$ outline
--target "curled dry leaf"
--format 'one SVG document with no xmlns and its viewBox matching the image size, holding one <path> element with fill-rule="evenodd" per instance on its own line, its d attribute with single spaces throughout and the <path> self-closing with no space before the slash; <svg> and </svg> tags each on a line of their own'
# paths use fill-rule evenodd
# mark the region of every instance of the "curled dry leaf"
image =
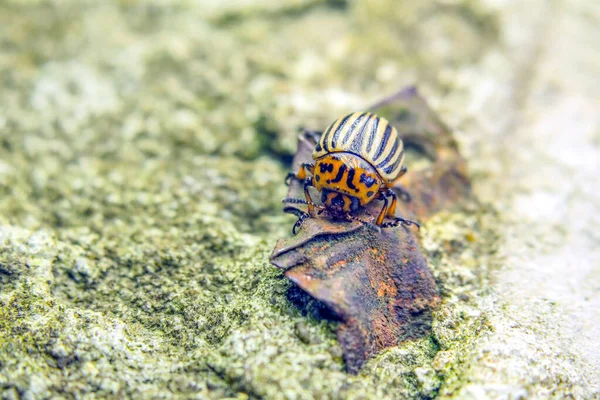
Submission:
<svg viewBox="0 0 600 400">
<path fill-rule="evenodd" d="M 440 301 L 432 273 L 419 247 L 418 232 L 415 227 L 402 226 L 384 229 L 375 229 L 358 221 L 341 221 L 318 216 L 305 220 L 297 236 L 279 240 L 271 256 L 271 263 L 285 270 L 285 275 L 309 295 L 325 304 L 340 321 L 337 333 L 349 373 L 356 373 L 367 359 L 381 350 L 429 333 L 433 311 Z M 430 109 L 414 88 L 409 87 L 371 107 L 391 121 L 402 135 L 406 147 L 414 149 L 431 162 L 426 168 L 408 172 L 401 180 L 402 187 L 394 188 L 400 198 L 404 189 L 410 193 L 411 201 L 399 201 L 397 215 L 423 223 L 437 212 L 455 207 L 468 198 L 470 189 L 465 163 L 458 153 L 457 146 L 449 131 Z M 315 134 L 301 133 L 292 169 L 297 171 L 301 163 L 311 162 L 315 139 Z M 381 209 L 380 202 L 375 201 L 360 210 L 359 219 L 373 222 Z M 289 186 L 288 198 L 303 198 L 303 184 L 294 179 Z M 306 211 L 305 206 L 287 202 L 283 211 L 300 216 Z"/>
</svg>

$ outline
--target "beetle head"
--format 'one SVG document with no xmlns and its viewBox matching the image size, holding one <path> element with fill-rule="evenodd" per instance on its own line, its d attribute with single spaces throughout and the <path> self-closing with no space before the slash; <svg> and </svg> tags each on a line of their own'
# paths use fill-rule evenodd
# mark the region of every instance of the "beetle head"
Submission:
<svg viewBox="0 0 600 400">
<path fill-rule="evenodd" d="M 325 189 L 323 191 L 321 200 L 330 215 L 337 218 L 344 218 L 345 216 L 358 210 L 360 204 L 358 198 L 341 193 Z"/>
</svg>

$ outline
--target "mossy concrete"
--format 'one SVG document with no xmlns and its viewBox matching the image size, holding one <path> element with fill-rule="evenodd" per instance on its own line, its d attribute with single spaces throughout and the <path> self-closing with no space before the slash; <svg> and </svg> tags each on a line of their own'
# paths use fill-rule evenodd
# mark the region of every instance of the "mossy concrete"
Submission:
<svg viewBox="0 0 600 400">
<path fill-rule="evenodd" d="M 506 164 L 498 141 L 488 141 L 485 118 L 501 115 L 477 102 L 507 81 L 520 66 L 518 37 L 539 37 L 511 19 L 514 5 L 472 1 L 376 2 L 304 1 L 212 2 L 210 7 L 194 2 L 37 2 L 11 0 L 0 5 L 0 381 L 1 398 L 298 398 L 384 399 L 450 397 L 555 396 L 594 397 L 588 358 L 560 342 L 565 332 L 551 322 L 556 313 L 544 305 L 535 316 L 525 312 L 496 284 L 510 250 L 505 247 L 511 210 L 499 193 L 522 190 L 499 183 Z M 477 194 L 484 202 L 474 202 L 461 212 L 440 214 L 422 228 L 423 245 L 443 296 L 431 336 L 393 348 L 370 361 L 357 377 L 346 374 L 333 323 L 306 311 L 320 307 L 301 295 L 267 260 L 277 239 L 289 233 L 294 219 L 279 211 L 286 188 L 283 183 L 299 126 L 321 128 L 342 113 L 360 108 L 416 80 L 448 122 L 462 129 L 457 133 L 472 167 Z M 519 347 L 519 343 L 543 337 L 542 345 Z M 503 366 L 486 387 L 493 365 Z M 517 27 L 530 35 L 511 35 Z M 535 296 L 529 304 L 547 304 Z"/>
</svg>

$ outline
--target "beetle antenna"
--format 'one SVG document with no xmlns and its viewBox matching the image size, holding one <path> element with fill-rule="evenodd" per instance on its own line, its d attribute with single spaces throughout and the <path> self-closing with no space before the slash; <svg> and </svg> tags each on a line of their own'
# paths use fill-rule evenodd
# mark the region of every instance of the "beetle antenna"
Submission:
<svg viewBox="0 0 600 400">
<path fill-rule="evenodd" d="M 289 198 L 285 198 L 281 201 L 284 203 L 304 204 L 309 204 L 309 202 L 303 199 Z"/>
<path fill-rule="evenodd" d="M 324 208 L 324 206 L 316 204 L 313 202 L 308 201 L 303 199 L 289 198 L 285 198 L 281 201 L 284 203 L 303 204 L 307 205 L 311 205 L 316 208 L 320 210 L 319 214 L 323 212 Z"/>
<path fill-rule="evenodd" d="M 351 220 L 360 222 L 368 228 L 377 232 L 379 232 L 381 231 L 380 227 L 375 224 L 372 223 L 356 217 L 349 215 L 348 214 L 348 218 Z"/>
</svg>

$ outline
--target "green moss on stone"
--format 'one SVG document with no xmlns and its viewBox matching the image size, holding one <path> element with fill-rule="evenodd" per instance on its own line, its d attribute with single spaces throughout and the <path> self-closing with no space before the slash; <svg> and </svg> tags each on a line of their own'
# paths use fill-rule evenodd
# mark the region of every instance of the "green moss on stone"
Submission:
<svg viewBox="0 0 600 400">
<path fill-rule="evenodd" d="M 270 2 L 240 8 L 231 2 L 208 11 L 188 1 L 161 6 L 138 1 L 90 3 L 68 1 L 56 3 L 10 1 L 0 6 L 0 105 L 0 394 L 5 398 L 83 397 L 204 398 L 325 398 L 364 399 L 431 398 L 440 394 L 448 396 L 463 385 L 473 342 L 493 328 L 487 316 L 489 272 L 495 264 L 497 216 L 477 204 L 465 211 L 440 215 L 423 226 L 423 245 L 443 295 L 431 336 L 387 350 L 369 362 L 357 377 L 346 374 L 333 322 L 302 313 L 290 299 L 291 283 L 267 261 L 276 240 L 290 231 L 294 218 L 282 214 L 280 201 L 286 191 L 283 181 L 299 127 L 321 129 L 343 112 L 359 109 L 402 85 L 421 78 L 440 91 L 452 85 L 456 65 L 479 61 L 498 34 L 494 14 L 477 2 L 398 2 L 394 0 L 359 2 L 289 0 L 264 13 Z M 461 41 L 460 52 L 449 51 L 450 41 Z M 304 298 L 308 310 L 319 306 Z"/>
</svg>

